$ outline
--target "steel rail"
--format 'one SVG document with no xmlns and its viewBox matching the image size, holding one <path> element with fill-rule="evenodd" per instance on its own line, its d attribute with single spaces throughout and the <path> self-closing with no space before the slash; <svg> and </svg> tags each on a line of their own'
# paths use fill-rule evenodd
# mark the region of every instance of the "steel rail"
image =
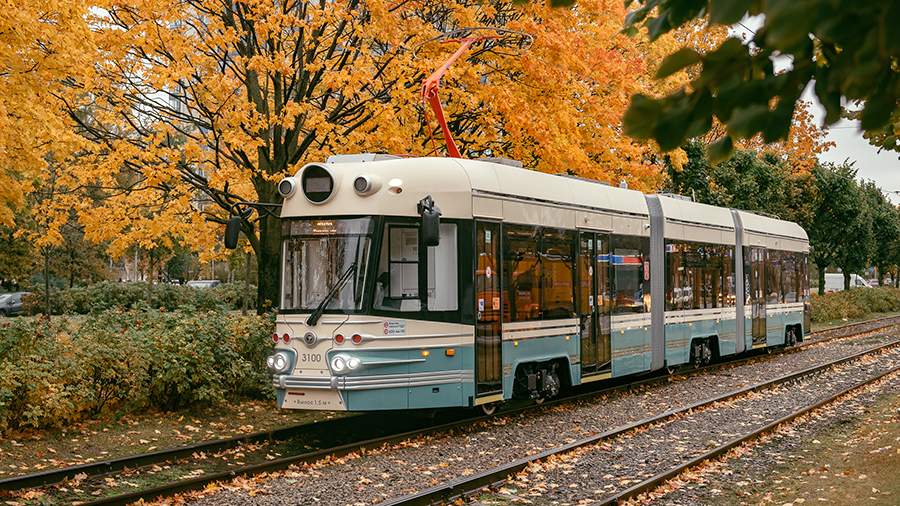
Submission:
<svg viewBox="0 0 900 506">
<path fill-rule="evenodd" d="M 477 492 L 485 487 L 506 481 L 508 477 L 523 470 L 531 464 L 545 459 L 551 456 L 567 453 L 579 448 L 617 437 L 634 430 L 647 427 L 713 404 L 729 400 L 753 392 L 766 389 L 895 347 L 900 346 L 900 339 L 889 343 L 873 347 L 855 354 L 823 364 L 814 366 L 753 385 L 735 390 L 679 408 L 669 410 L 653 416 L 563 445 L 540 452 L 468 477 L 455 479 L 418 492 L 379 503 L 383 506 L 416 506 L 449 503 Z M 639 486 L 631 487 L 638 493 L 646 491 L 646 487 L 652 487 L 651 480 L 647 480 L 645 487 L 638 490 Z M 633 494 L 622 498 L 633 497 Z"/>
<path fill-rule="evenodd" d="M 367 413 L 334 420 L 322 420 L 222 439 L 212 440 L 140 454 L 116 458 L 0 479 L 0 491 L 10 491 L 37 487 L 59 483 L 83 473 L 90 477 L 98 476 L 179 459 L 200 452 L 209 452 L 231 448 L 248 443 L 285 440 L 311 430 L 339 431 L 342 424 L 357 424 Z M 129 494 L 134 497 L 131 501 L 164 495 L 168 487 L 173 493 L 194 489 L 215 481 L 284 468 L 295 463 L 308 462 L 330 455 L 344 455 L 361 448 L 401 441 L 406 438 L 437 433 L 489 418 L 485 416 L 475 416 L 421 429 L 349 443 L 343 445 L 274 460 L 252 466 L 204 476 Z M 735 367 L 765 356 L 766 352 L 785 353 L 798 351 L 806 347 L 839 339 L 849 339 L 863 333 L 874 332 L 900 323 L 900 316 L 888 316 L 880 318 L 833 327 L 809 334 L 804 341 L 791 348 L 762 348 L 748 351 L 738 358 L 701 367 L 685 369 L 677 374 L 690 376 L 731 366 Z M 653 373 L 645 373 L 645 377 L 600 389 L 595 389 L 549 401 L 539 406 L 530 404 L 525 406 L 498 411 L 497 416 L 511 416 L 533 409 L 591 398 L 596 396 L 658 383 L 669 379 L 663 368 Z M 855 333 L 816 337 L 825 333 L 843 332 L 882 321 L 886 324 Z M 128 502 L 105 502 L 102 498 L 89 504 L 124 504 Z"/>
<path fill-rule="evenodd" d="M 601 500 L 600 504 L 606 505 L 619 503 L 655 489 L 659 486 L 689 469 L 698 466 L 706 461 L 721 457 L 734 448 L 757 439 L 765 434 L 772 432 L 780 426 L 790 422 L 801 416 L 831 404 L 844 396 L 878 381 L 899 371 L 899 365 L 871 378 L 856 383 L 827 398 L 786 415 L 746 435 L 735 438 L 701 455 L 668 470 L 664 471 L 606 499 Z"/>
</svg>

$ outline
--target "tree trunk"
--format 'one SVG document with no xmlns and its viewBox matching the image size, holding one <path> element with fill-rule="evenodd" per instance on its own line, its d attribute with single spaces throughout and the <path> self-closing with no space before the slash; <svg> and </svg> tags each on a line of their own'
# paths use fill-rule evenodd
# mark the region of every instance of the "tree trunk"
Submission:
<svg viewBox="0 0 900 506">
<path fill-rule="evenodd" d="M 818 276 L 818 295 L 822 296 L 825 292 L 825 272 L 828 264 L 817 264 Z"/>
<path fill-rule="evenodd" d="M 844 284 L 844 290 L 849 290 L 850 288 L 850 273 L 849 273 L 845 271 L 843 272 Z"/>
<path fill-rule="evenodd" d="M 256 253 L 258 273 L 257 304 L 257 312 L 261 314 L 279 306 L 280 283 L 282 266 L 281 262 L 282 228 L 278 209 L 273 209 L 274 215 L 264 211 L 260 211 L 259 230 L 259 239 Z M 279 203 L 283 200 L 277 192 L 276 185 L 268 181 L 255 181 L 256 191 L 260 202 L 269 203 Z"/>
</svg>

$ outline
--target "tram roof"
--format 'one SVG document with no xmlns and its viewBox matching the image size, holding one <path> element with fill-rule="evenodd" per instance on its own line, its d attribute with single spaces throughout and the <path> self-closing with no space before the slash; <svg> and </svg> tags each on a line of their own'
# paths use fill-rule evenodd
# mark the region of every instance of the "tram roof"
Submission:
<svg viewBox="0 0 900 506">
<path fill-rule="evenodd" d="M 801 226 L 796 223 L 771 217 L 761 215 L 747 211 L 739 210 L 738 212 L 741 218 L 742 225 L 745 230 L 764 234 L 799 239 L 804 241 L 808 241 L 808 236 L 805 230 Z"/>
<path fill-rule="evenodd" d="M 367 160 L 366 155 L 355 155 L 344 161 L 316 165 L 327 167 L 335 179 L 334 196 L 320 205 L 307 201 L 299 188 L 294 196 L 285 200 L 282 216 L 315 216 L 380 214 L 402 216 L 417 216 L 416 203 L 427 195 L 431 195 L 446 218 L 472 218 L 472 195 L 480 195 L 490 198 L 522 200 L 539 203 L 588 208 L 644 216 L 649 215 L 644 193 L 583 179 L 545 173 L 495 162 L 441 157 L 401 158 Z M 730 209 L 659 195 L 665 219 L 733 229 L 734 223 Z M 745 230 L 807 240 L 806 232 L 795 223 L 739 210 Z M 374 195 L 362 196 L 353 191 L 353 181 L 361 175 L 374 176 L 382 186 Z M 392 193 L 388 189 L 392 182 L 400 182 L 402 192 Z"/>
<path fill-rule="evenodd" d="M 486 161 L 433 157 L 423 158 L 403 158 L 373 161 L 359 161 L 319 164 L 331 171 L 335 179 L 335 196 L 322 204 L 313 204 L 306 200 L 300 191 L 285 201 L 281 216 L 300 216 L 372 214 L 377 201 L 378 214 L 416 216 L 416 202 L 426 195 L 431 195 L 446 217 L 472 218 L 472 195 L 577 206 L 646 216 L 648 212 L 644 194 L 638 191 L 609 186 L 603 183 L 552 174 Z M 353 180 L 362 175 L 377 176 L 383 188 L 369 197 L 357 195 L 353 190 Z M 393 194 L 387 190 L 392 179 L 402 181 L 402 192 Z"/>
</svg>

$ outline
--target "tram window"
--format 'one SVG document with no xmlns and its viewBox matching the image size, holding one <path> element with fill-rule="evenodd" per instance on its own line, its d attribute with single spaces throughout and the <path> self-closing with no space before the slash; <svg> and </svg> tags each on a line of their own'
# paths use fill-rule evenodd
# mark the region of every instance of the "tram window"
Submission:
<svg viewBox="0 0 900 506">
<path fill-rule="evenodd" d="M 541 298 L 541 313 L 543 319 L 568 318 L 574 316 L 574 253 L 573 249 L 575 237 L 574 232 L 547 228 L 542 231 L 540 253 L 540 260 L 542 276 Z"/>
<path fill-rule="evenodd" d="M 625 236 L 612 236 L 611 243 L 612 285 L 612 291 L 613 314 L 638 313 L 644 312 L 649 305 L 649 256 L 647 252 L 649 248 L 649 240 L 641 237 Z"/>
<path fill-rule="evenodd" d="M 420 263 L 418 226 L 407 223 L 389 223 L 385 225 L 376 284 L 374 309 L 405 312 L 415 312 L 423 310 L 419 293 L 419 271 Z M 442 223 L 440 229 L 440 245 L 435 247 L 429 247 L 427 252 L 428 292 L 428 311 L 452 311 L 458 309 L 458 272 L 457 233 L 456 224 Z"/>
<path fill-rule="evenodd" d="M 809 302 L 810 294 L 808 264 L 808 254 L 798 253 L 797 256 L 800 268 L 799 275 L 800 280 L 799 282 L 801 290 L 800 295 L 798 298 L 798 302 Z"/>
<path fill-rule="evenodd" d="M 781 300 L 782 261 L 781 260 L 782 255 L 780 251 L 770 250 L 767 252 L 766 273 L 766 282 L 765 286 L 766 300 L 766 304 L 778 304 Z"/>
<path fill-rule="evenodd" d="M 666 311 L 727 307 L 735 307 L 734 250 L 733 246 L 671 241 L 666 244 Z"/>
<path fill-rule="evenodd" d="M 796 284 L 795 254 L 787 252 L 781 252 L 782 273 L 781 294 L 781 302 L 789 303 L 797 301 L 798 290 Z"/>
<path fill-rule="evenodd" d="M 539 242 L 540 228 L 522 225 L 504 225 L 504 234 L 503 252 L 504 260 L 504 280 L 507 304 L 504 304 L 504 321 L 509 322 L 524 321 L 540 319 L 541 315 L 541 265 L 537 254 Z"/>
<path fill-rule="evenodd" d="M 442 223 L 440 227 L 440 246 L 428 247 L 428 277 L 428 311 L 454 311 L 458 309 L 458 295 L 457 284 L 458 280 L 457 229 L 455 224 Z"/>
<path fill-rule="evenodd" d="M 723 280 L 722 303 L 722 307 L 736 307 L 735 284 L 734 261 L 734 246 L 722 246 L 722 274 Z"/>
<path fill-rule="evenodd" d="M 685 296 L 687 292 L 685 280 L 685 267 L 683 263 L 684 256 L 683 255 L 684 245 L 676 242 L 669 242 L 665 245 L 666 261 L 666 278 L 665 289 L 666 311 L 672 311 L 686 309 Z"/>
<path fill-rule="evenodd" d="M 592 306 L 596 303 L 593 299 L 593 277 L 595 273 L 592 263 L 593 261 L 593 250 L 594 244 L 593 234 L 583 234 L 580 240 L 580 245 L 577 264 L 578 274 L 578 294 L 577 301 L 579 314 L 588 315 L 592 312 Z"/>
</svg>

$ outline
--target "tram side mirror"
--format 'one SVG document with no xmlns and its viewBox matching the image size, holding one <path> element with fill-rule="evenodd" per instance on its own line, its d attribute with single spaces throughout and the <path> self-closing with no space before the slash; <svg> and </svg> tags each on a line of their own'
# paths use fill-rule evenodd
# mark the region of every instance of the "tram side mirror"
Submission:
<svg viewBox="0 0 900 506">
<path fill-rule="evenodd" d="M 237 246 L 239 237 L 241 222 L 241 218 L 238 216 L 231 216 L 226 223 L 224 238 L 224 246 L 228 249 L 235 249 Z"/>
<path fill-rule="evenodd" d="M 422 237 L 424 245 L 428 247 L 438 246 L 440 242 L 440 210 L 435 204 L 431 196 L 429 194 L 417 204 L 417 209 L 421 217 L 420 233 Z"/>
</svg>

